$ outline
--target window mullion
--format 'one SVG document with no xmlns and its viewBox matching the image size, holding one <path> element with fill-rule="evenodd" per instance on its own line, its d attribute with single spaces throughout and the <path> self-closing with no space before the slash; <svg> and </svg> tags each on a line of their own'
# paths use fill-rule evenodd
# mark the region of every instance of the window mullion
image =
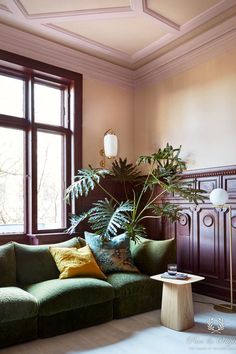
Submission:
<svg viewBox="0 0 236 354">
<path fill-rule="evenodd" d="M 34 123 L 34 79 L 31 75 L 30 83 L 29 104 L 29 119 L 31 122 L 31 127 L 29 133 L 29 154 L 28 156 L 30 176 L 29 181 L 29 192 L 28 194 L 29 208 L 28 212 L 29 216 L 29 224 L 28 228 L 30 234 L 35 234 L 37 231 L 37 130 Z"/>
</svg>

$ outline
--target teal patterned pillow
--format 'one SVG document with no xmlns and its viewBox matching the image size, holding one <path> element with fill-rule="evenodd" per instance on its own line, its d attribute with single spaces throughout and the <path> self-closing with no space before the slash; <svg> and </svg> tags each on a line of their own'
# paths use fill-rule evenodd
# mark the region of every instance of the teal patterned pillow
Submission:
<svg viewBox="0 0 236 354">
<path fill-rule="evenodd" d="M 87 243 L 91 249 L 95 257 L 97 262 L 101 269 L 104 273 L 115 272 L 125 272 L 123 271 L 132 272 L 138 272 L 138 269 L 134 266 L 131 255 L 130 248 L 130 240 L 129 236 L 125 233 L 104 241 L 99 235 L 87 232 L 85 232 L 85 239 Z"/>
</svg>

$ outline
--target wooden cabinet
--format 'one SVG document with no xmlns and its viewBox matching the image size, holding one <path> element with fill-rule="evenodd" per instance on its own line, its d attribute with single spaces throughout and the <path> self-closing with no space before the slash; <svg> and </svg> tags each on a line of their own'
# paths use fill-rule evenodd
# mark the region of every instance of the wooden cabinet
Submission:
<svg viewBox="0 0 236 354">
<path fill-rule="evenodd" d="M 169 196 L 168 201 L 179 204 L 182 208 L 182 215 L 179 221 L 172 224 L 167 221 L 163 221 L 161 238 L 167 238 L 176 237 L 177 243 L 177 257 L 178 269 L 184 272 L 196 274 L 205 277 L 205 280 L 195 285 L 195 291 L 211 296 L 229 300 L 229 233 L 228 210 L 218 210 L 214 209 L 209 200 L 196 206 L 176 196 Z M 232 208 L 232 217 L 231 221 L 233 236 L 233 259 L 234 299 L 236 299 L 236 165 L 235 167 L 198 171 L 185 174 L 184 178 L 194 183 L 198 187 L 205 190 L 209 193 L 215 188 L 223 188 L 227 190 L 229 194 L 229 203 Z"/>
</svg>

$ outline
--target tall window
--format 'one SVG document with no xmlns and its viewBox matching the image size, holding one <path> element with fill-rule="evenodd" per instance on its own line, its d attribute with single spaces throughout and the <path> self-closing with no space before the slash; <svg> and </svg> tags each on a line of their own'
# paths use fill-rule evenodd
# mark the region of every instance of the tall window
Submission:
<svg viewBox="0 0 236 354">
<path fill-rule="evenodd" d="M 81 91 L 81 76 L 67 71 L 42 64 L 46 71 L 42 71 L 37 67 L 40 63 L 32 61 L 34 66 L 23 70 L 15 63 L 10 66 L 4 61 L 0 61 L 0 209 L 0 234 L 27 234 L 61 232 L 68 226 L 69 207 L 65 203 L 65 189 L 71 182 L 71 177 L 80 166 L 81 154 L 81 141 L 79 141 L 81 122 Z"/>
</svg>

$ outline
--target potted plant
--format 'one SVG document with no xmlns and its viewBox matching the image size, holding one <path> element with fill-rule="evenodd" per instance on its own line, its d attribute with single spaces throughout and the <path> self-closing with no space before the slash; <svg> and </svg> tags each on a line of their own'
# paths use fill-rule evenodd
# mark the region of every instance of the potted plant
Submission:
<svg viewBox="0 0 236 354">
<path fill-rule="evenodd" d="M 86 197 L 90 192 L 96 188 L 101 188 L 106 195 L 105 200 L 99 200 L 92 205 L 90 209 L 78 215 L 71 215 L 71 226 L 67 232 L 73 233 L 79 224 L 87 220 L 92 230 L 103 238 L 108 239 L 122 232 L 126 231 L 132 240 L 136 240 L 140 237 L 146 237 L 147 235 L 145 227 L 143 223 L 145 219 L 167 217 L 173 221 L 178 220 L 181 214 L 181 210 L 178 205 L 163 201 L 165 196 L 169 193 L 176 193 L 191 202 L 197 203 L 202 202 L 205 198 L 205 191 L 194 188 L 182 179 L 181 175 L 186 168 L 186 164 L 180 157 L 181 146 L 178 148 L 174 148 L 168 143 L 165 148 L 159 150 L 153 154 L 139 157 L 136 164 L 128 163 L 126 159 L 120 159 L 113 162 L 110 170 L 106 169 L 96 169 L 91 167 L 79 170 L 77 175 L 74 178 L 74 182 L 67 188 L 66 197 L 68 204 L 72 198 Z M 111 178 L 121 183 L 124 189 L 125 200 L 119 200 L 107 190 L 103 183 L 107 178 Z M 145 176 L 140 172 L 143 165 L 148 166 L 148 172 Z"/>
</svg>

